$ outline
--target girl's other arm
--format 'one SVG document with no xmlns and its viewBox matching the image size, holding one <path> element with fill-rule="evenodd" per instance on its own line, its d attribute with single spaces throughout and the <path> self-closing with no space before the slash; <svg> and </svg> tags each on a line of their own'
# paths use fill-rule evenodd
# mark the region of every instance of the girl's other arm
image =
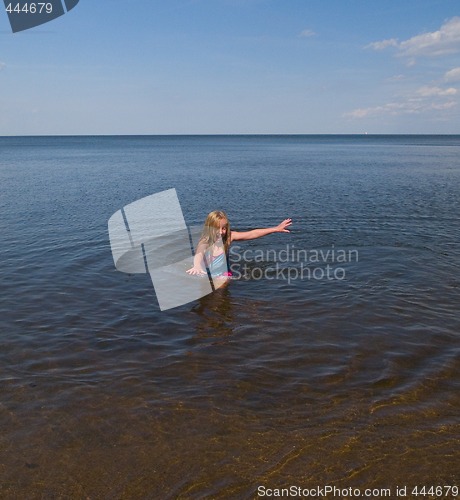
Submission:
<svg viewBox="0 0 460 500">
<path fill-rule="evenodd" d="M 264 228 L 241 232 L 232 231 L 231 234 L 232 241 L 243 240 L 250 240 L 259 238 L 273 233 L 280 232 L 291 232 L 286 228 L 292 224 L 292 219 L 288 218 L 281 222 L 278 226 L 270 228 Z"/>
<path fill-rule="evenodd" d="M 201 275 L 206 274 L 206 271 L 204 259 L 204 255 L 206 248 L 205 244 L 200 243 L 197 248 L 196 251 L 193 262 L 193 267 L 187 270 L 186 272 L 191 275 Z"/>
</svg>

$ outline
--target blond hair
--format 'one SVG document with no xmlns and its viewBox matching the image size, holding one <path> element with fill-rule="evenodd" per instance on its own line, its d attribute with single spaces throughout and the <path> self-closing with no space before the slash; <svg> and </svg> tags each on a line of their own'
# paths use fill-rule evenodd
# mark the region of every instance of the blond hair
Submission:
<svg viewBox="0 0 460 500">
<path fill-rule="evenodd" d="M 215 244 L 220 237 L 220 222 L 225 219 L 226 223 L 225 226 L 226 228 L 226 233 L 222 237 L 224 248 L 225 254 L 228 254 L 231 237 L 231 233 L 230 226 L 227 215 L 222 211 L 217 210 L 208 214 L 207 218 L 206 218 L 200 241 L 204 243 L 209 247 Z"/>
</svg>

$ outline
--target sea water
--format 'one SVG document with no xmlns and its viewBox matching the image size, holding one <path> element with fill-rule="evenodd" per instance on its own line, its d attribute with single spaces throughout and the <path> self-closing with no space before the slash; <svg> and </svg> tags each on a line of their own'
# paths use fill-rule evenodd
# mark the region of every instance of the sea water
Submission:
<svg viewBox="0 0 460 500">
<path fill-rule="evenodd" d="M 0 138 L 1 276 L 0 326 L 1 398 L 0 493 L 2 497 L 143 498 L 255 498 L 258 486 L 273 488 L 294 485 L 310 488 L 324 485 L 367 488 L 414 486 L 459 484 L 460 322 L 460 136 L 132 136 L 128 137 L 46 137 Z M 149 275 L 118 273 L 112 258 L 107 227 L 109 216 L 133 201 L 174 187 L 188 226 L 199 226 L 212 209 L 226 210 L 233 230 L 275 226 L 285 218 L 292 218 L 291 232 L 233 244 L 230 259 L 235 279 L 222 289 L 181 307 L 161 312 Z"/>
</svg>

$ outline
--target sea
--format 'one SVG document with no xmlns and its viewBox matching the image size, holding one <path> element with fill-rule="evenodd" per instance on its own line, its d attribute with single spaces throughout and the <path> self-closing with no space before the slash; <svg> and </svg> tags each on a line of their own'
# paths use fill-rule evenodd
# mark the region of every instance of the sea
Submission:
<svg viewBox="0 0 460 500">
<path fill-rule="evenodd" d="M 5 499 L 202 499 L 243 499 L 281 496 L 351 498 L 359 495 L 371 498 L 455 498 L 460 482 L 460 136 L 284 135 L 278 136 L 112 136 L 0 137 L 0 498 Z M 225 210 L 234 232 L 275 226 L 291 217 L 290 231 L 232 244 L 230 259 L 234 275 L 223 287 L 177 307 L 161 310 L 150 275 L 123 273 L 114 265 L 107 222 L 113 214 L 137 200 L 174 188 L 187 227 L 200 227 L 211 210 Z"/>
</svg>

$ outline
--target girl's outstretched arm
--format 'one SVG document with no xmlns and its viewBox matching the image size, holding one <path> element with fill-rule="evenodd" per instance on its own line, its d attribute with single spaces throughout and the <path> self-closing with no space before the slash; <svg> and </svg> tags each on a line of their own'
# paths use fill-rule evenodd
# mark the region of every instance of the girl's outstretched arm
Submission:
<svg viewBox="0 0 460 500">
<path fill-rule="evenodd" d="M 232 241 L 245 240 L 249 240 L 259 238 L 273 233 L 280 232 L 291 232 L 286 228 L 292 224 L 292 219 L 289 218 L 282 221 L 278 226 L 270 228 L 264 228 L 241 232 L 233 231 L 231 233 L 231 237 Z"/>
</svg>

